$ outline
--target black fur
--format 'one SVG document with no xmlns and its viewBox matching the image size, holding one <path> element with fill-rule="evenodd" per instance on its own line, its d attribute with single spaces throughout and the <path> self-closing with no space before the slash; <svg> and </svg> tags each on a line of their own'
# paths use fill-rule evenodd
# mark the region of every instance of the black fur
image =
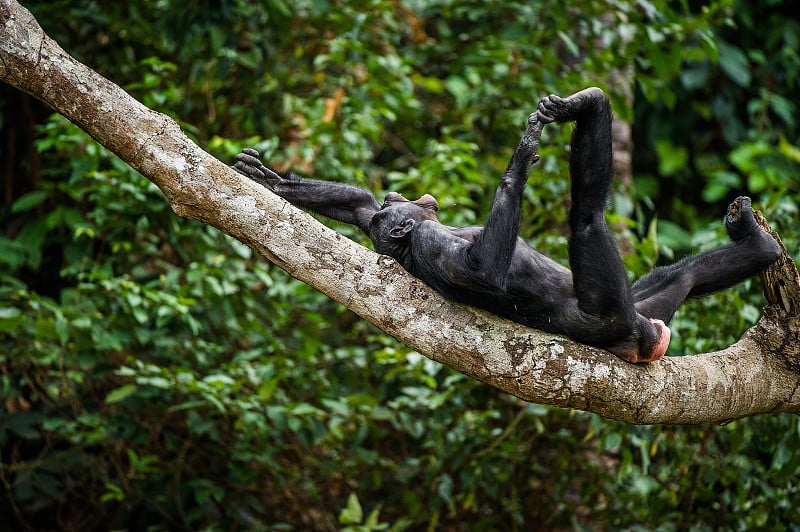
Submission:
<svg viewBox="0 0 800 532">
<path fill-rule="evenodd" d="M 377 252 L 393 256 L 410 272 L 449 299 L 482 308 L 531 327 L 568 336 L 580 342 L 604 348 L 631 362 L 651 361 L 662 357 L 669 339 L 668 323 L 678 306 L 687 298 L 726 288 L 763 270 L 779 257 L 778 243 L 756 225 L 749 198 L 740 198 L 729 207 L 725 225 L 733 243 L 721 248 L 702 252 L 670 266 L 655 269 L 631 287 L 603 213 L 612 184 L 611 108 L 601 89 L 589 88 L 564 98 L 552 95 L 542 99 L 536 112 L 530 115 L 524 134 L 501 180 L 484 227 L 450 228 L 437 222 L 437 201 L 428 194 L 413 202 L 392 191 L 381 206 L 369 191 L 353 186 L 279 174 L 261 164 L 255 150 L 244 150 L 233 167 L 295 205 L 359 227 L 370 236 Z M 572 183 L 569 252 L 571 271 L 533 249 L 518 237 L 522 196 L 532 163 L 538 160 L 538 146 L 542 127 L 549 122 L 576 122 L 571 146 L 570 169 Z"/>
</svg>

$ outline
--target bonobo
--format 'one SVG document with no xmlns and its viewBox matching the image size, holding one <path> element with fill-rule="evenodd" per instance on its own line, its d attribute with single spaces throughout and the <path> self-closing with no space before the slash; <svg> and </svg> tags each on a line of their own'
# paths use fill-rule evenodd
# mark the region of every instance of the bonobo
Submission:
<svg viewBox="0 0 800 532">
<path fill-rule="evenodd" d="M 247 149 L 238 155 L 234 168 L 297 206 L 358 227 L 369 235 L 377 252 L 392 256 L 408 271 L 451 300 L 479 307 L 517 322 L 548 332 L 563 334 L 579 342 L 605 348 L 628 362 L 650 362 L 661 358 L 667 349 L 671 332 L 667 326 L 678 306 L 687 298 L 721 290 L 762 271 L 780 256 L 776 241 L 756 224 L 749 198 L 739 197 L 728 209 L 725 222 L 732 244 L 700 253 L 668 266 L 658 267 L 631 286 L 603 214 L 612 183 L 611 108 L 602 90 L 590 87 L 565 98 L 553 95 L 543 98 L 534 112 L 499 184 L 484 227 L 449 227 L 437 222 L 438 202 L 428 193 L 413 202 L 392 191 L 381 206 L 370 191 L 354 186 L 302 178 L 289 173 L 280 174 L 262 165 L 256 151 Z M 570 156 L 571 192 L 569 259 L 571 271 L 527 245 L 518 235 L 523 189 L 533 163 L 538 160 L 539 137 L 545 123 L 575 121 Z"/>
</svg>

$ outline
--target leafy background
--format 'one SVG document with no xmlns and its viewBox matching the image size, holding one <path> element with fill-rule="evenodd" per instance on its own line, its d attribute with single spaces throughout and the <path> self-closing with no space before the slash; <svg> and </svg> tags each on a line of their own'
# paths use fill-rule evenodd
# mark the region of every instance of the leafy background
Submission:
<svg viewBox="0 0 800 532">
<path fill-rule="evenodd" d="M 8 86 L 0 86 L 0 170 L 3 184 L 0 229 L 0 521 L 15 529 L 266 530 L 709 529 L 798 530 L 800 433 L 797 416 L 764 415 L 718 427 L 628 426 L 584 413 L 526 404 L 425 359 L 211 228 L 174 216 L 158 189 L 64 119 Z M 634 180 L 617 187 L 610 217 L 631 249 L 624 259 L 633 277 L 696 250 L 725 243 L 721 217 L 728 202 L 739 194 L 751 194 L 793 253 L 798 255 L 800 25 L 789 0 L 697 2 L 416 0 L 183 2 L 168 0 L 114 2 L 58 1 L 24 3 L 65 49 L 155 109 L 173 116 L 207 150 L 227 162 L 243 147 L 256 146 L 275 167 L 387 191 L 437 195 L 448 225 L 480 223 L 527 116 L 541 96 L 598 85 L 612 95 L 615 112 L 634 126 Z M 763 301 L 758 280 L 688 305 L 674 320 L 673 357 L 725 347 L 758 318 Z M 541 159 L 526 190 L 524 236 L 542 250 L 565 262 L 566 128 L 546 130 Z M 365 237 L 347 226 L 336 229 L 365 244 Z"/>
</svg>

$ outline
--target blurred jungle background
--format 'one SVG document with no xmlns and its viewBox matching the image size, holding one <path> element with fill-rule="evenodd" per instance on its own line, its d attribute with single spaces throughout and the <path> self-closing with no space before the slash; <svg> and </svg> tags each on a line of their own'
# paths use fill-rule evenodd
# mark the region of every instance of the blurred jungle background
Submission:
<svg viewBox="0 0 800 532">
<path fill-rule="evenodd" d="M 0 100 L 0 521 L 11 530 L 615 530 L 800 530 L 800 428 L 796 415 L 763 415 L 718 427 L 628 426 L 590 414 L 527 404 L 429 361 L 252 253 L 250 249 L 209 227 L 173 215 L 159 190 L 74 126 L 26 95 L 2 84 Z M 505 165 L 540 97 L 598 85 L 608 92 L 620 123 L 632 126 L 630 174 L 623 163 L 609 214 L 633 279 L 655 266 L 726 241 L 722 220 L 727 204 L 738 195 L 749 194 L 798 257 L 800 189 L 800 21 L 790 0 L 653 1 L 317 0 L 111 2 L 58 0 L 23 3 L 66 50 L 153 108 L 174 117 L 201 146 L 227 163 L 244 147 L 255 146 L 278 169 L 369 187 L 377 193 L 434 194 L 442 204 L 441 220 L 449 225 L 481 224 Z M 526 193 L 522 235 L 538 248 L 565 263 L 568 127 L 548 127 Z M 723 293 L 691 303 L 675 318 L 671 356 L 682 356 L 726 347 L 758 319 L 764 301 L 757 278 Z M 335 229 L 367 245 L 365 237 L 348 226 Z"/>
</svg>

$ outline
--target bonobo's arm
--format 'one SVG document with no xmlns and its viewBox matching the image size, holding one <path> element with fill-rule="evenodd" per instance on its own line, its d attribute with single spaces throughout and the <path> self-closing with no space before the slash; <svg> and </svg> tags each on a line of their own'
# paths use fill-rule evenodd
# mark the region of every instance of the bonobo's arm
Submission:
<svg viewBox="0 0 800 532">
<path fill-rule="evenodd" d="M 236 156 L 237 161 L 233 166 L 237 171 L 261 184 L 296 206 L 310 210 L 326 217 L 354 225 L 368 233 L 370 221 L 375 213 L 380 210 L 380 205 L 370 191 L 352 185 L 302 178 L 290 173 L 280 174 L 261 164 L 258 152 L 252 149 L 246 149 Z"/>
<path fill-rule="evenodd" d="M 509 270 L 516 245 L 520 224 L 522 194 L 529 175 L 532 164 L 538 160 L 538 147 L 543 124 L 539 121 L 537 113 L 533 113 L 528 118 L 526 129 L 510 161 L 497 189 L 485 226 L 467 252 L 470 267 L 490 279 L 502 283 Z"/>
</svg>

